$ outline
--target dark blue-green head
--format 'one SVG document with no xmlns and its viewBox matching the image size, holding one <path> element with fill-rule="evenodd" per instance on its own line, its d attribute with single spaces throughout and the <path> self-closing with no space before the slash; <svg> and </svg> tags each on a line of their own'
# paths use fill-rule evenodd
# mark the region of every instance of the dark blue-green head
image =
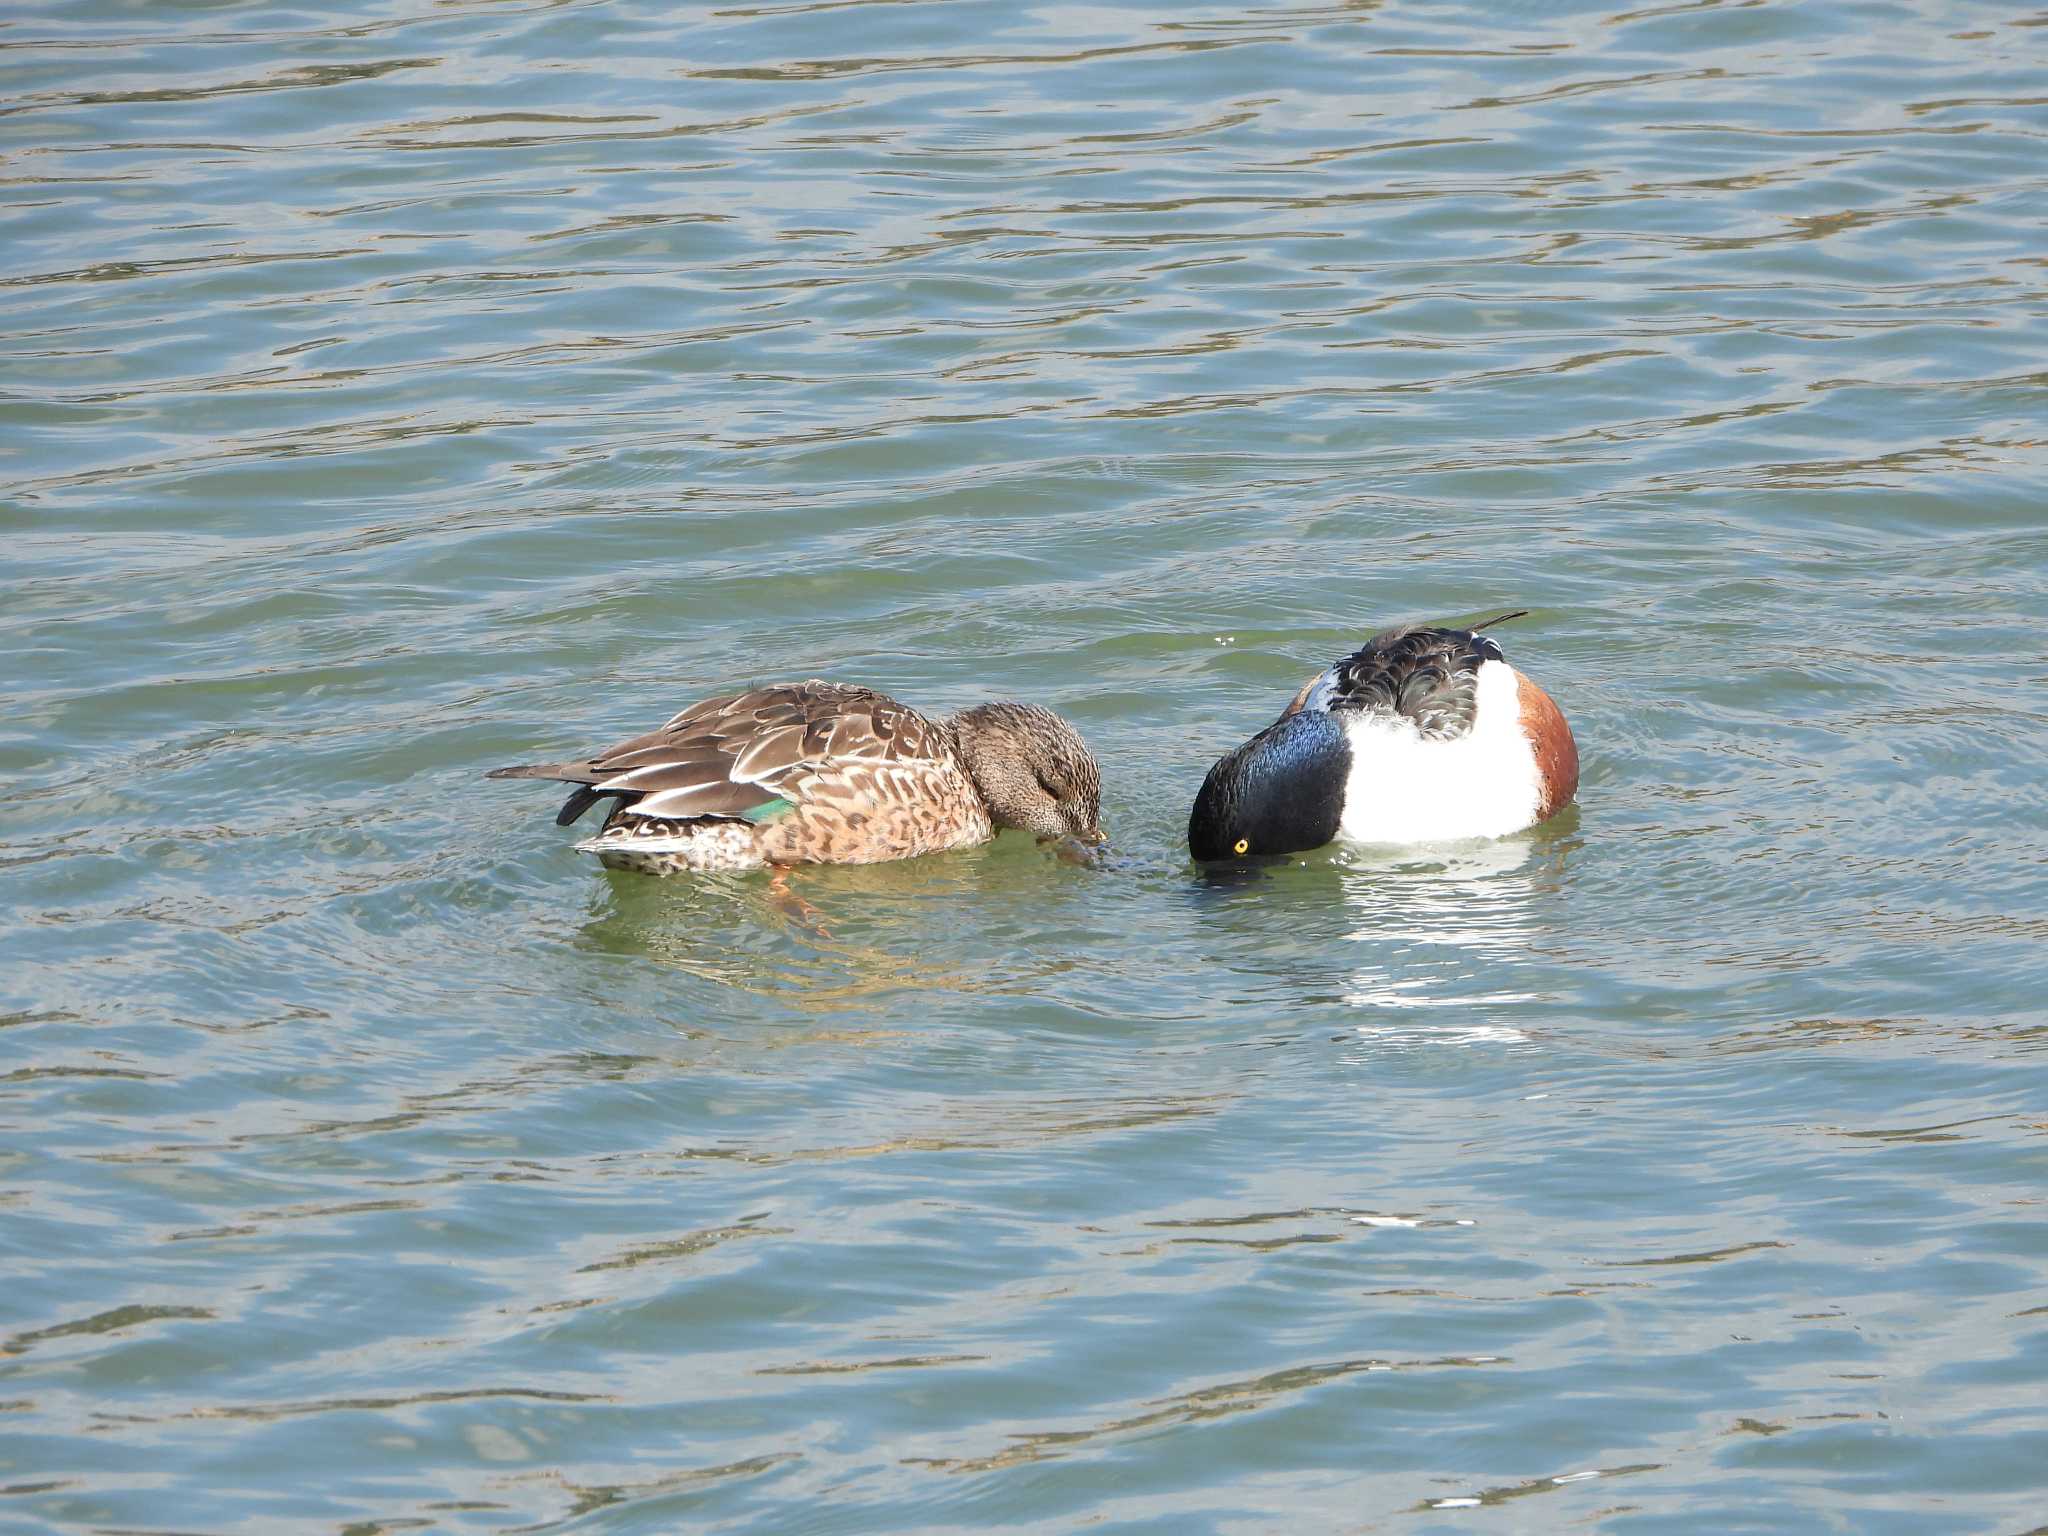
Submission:
<svg viewBox="0 0 2048 1536">
<path fill-rule="evenodd" d="M 1341 722 L 1324 709 L 1303 709 L 1278 721 L 1213 765 L 1198 794 L 1189 821 L 1188 842 L 1193 858 L 1203 861 L 1285 854 L 1320 847 L 1337 836 L 1352 764 L 1351 750 Z"/>
</svg>

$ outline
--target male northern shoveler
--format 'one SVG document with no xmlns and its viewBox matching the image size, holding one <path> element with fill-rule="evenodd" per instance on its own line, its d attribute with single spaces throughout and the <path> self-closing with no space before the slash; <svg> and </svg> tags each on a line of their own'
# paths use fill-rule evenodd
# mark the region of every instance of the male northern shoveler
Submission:
<svg viewBox="0 0 2048 1536">
<path fill-rule="evenodd" d="M 993 701 L 937 722 L 873 690 L 813 680 L 697 702 L 656 730 L 581 760 L 498 768 L 486 777 L 551 779 L 577 785 L 556 819 L 569 826 L 600 798 L 614 801 L 600 833 L 575 845 L 611 867 L 658 873 L 813 863 L 862 863 L 907 857 L 987 841 L 1000 826 L 1099 844 L 1100 771 L 1074 727 L 1050 711 L 1028 704 Z"/>
<path fill-rule="evenodd" d="M 1387 630 L 1310 680 L 1272 725 L 1213 765 L 1196 799 L 1188 828 L 1189 847 L 1198 861 L 1301 851 L 1341 838 L 1364 843 L 1407 844 L 1503 836 L 1545 820 L 1572 799 L 1578 783 L 1578 752 L 1569 726 L 1550 695 L 1508 664 L 1499 645 L 1479 631 L 1523 613 L 1500 615 L 1468 630 L 1410 626 Z"/>
</svg>

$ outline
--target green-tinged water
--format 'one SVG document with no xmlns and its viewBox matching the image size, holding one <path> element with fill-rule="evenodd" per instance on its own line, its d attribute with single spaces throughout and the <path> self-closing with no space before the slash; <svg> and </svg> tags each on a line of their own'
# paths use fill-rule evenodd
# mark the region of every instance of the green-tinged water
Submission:
<svg viewBox="0 0 2048 1536">
<path fill-rule="evenodd" d="M 2024 1533 L 2048 1522 L 2048 241 L 2048 17 L 2032 4 L 1070 6 L 949 3 L 177 5 L 65 0 L 0 16 L 0 1527 L 27 1532 L 1460 1532 Z M 606 873 L 570 849 L 550 787 L 479 775 L 631 736 L 706 693 L 822 674 L 939 711 L 1013 695 L 1069 714 L 1102 759 L 1112 857 L 1085 869 L 1022 839 L 898 865 L 691 881 Z M 1501 642 L 1570 712 L 1587 764 L 1579 805 L 1533 835 L 1409 857 L 1328 850 L 1234 883 L 1201 878 L 1180 839 L 1205 767 L 1375 626 L 1519 608 Z"/>
</svg>

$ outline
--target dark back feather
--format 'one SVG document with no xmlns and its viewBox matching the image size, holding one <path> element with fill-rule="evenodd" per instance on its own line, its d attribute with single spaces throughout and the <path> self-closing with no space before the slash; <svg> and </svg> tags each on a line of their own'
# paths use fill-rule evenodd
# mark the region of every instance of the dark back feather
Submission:
<svg viewBox="0 0 2048 1536">
<path fill-rule="evenodd" d="M 1505 661 L 1504 653 L 1492 639 L 1472 630 L 1448 629 L 1416 625 L 1394 628 L 1373 637 L 1358 652 L 1332 665 L 1327 703 L 1328 709 L 1403 718 L 1413 723 L 1425 738 L 1449 740 L 1470 732 L 1476 712 L 1476 673 L 1485 660 Z"/>
</svg>

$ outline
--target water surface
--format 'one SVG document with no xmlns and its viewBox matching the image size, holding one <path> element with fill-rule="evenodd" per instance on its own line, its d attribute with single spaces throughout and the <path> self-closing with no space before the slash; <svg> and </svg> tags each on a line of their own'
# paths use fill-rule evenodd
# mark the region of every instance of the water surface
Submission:
<svg viewBox="0 0 2048 1536">
<path fill-rule="evenodd" d="M 0 23 L 0 517 L 0 1255 L 0 1524 L 56 1532 L 680 1531 L 2027 1532 L 2048 1508 L 2048 1016 L 2042 1012 L 2048 573 L 2045 17 L 2007 5 L 1289 6 L 366 4 L 345 12 L 66 0 Z M 1103 759 L 1114 858 L 1079 869 L 1014 836 L 961 855 L 766 881 L 607 875 L 570 850 L 547 791 L 478 774 L 632 735 L 705 693 L 824 673 L 939 711 L 1016 695 L 1069 713 Z M 1379 623 L 1518 608 L 1502 642 L 1570 711 L 1587 764 L 1580 806 L 1522 838 L 1404 855 L 1335 849 L 1215 883 L 1184 862 L 1185 810 L 1207 764 Z"/>
</svg>

